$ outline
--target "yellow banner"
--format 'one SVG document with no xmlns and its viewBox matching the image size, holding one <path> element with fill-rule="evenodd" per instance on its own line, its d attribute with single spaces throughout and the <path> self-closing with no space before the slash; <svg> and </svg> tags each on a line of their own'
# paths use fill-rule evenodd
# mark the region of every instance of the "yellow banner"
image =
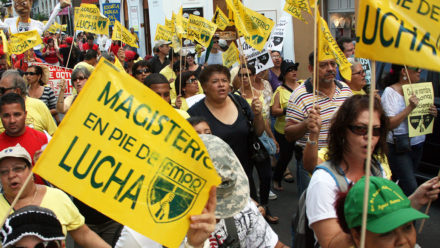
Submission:
<svg viewBox="0 0 440 248">
<path fill-rule="evenodd" d="M 210 21 L 202 17 L 197 16 L 191 14 L 189 18 L 188 30 L 189 34 L 190 37 L 194 37 L 196 41 L 197 41 L 202 45 L 205 47 L 209 46 L 212 38 L 217 28 L 217 25 Z"/>
<path fill-rule="evenodd" d="M 154 39 L 155 41 L 160 40 L 171 41 L 172 37 L 172 31 L 170 30 L 165 26 L 158 24 L 157 24 L 155 37 Z"/>
<path fill-rule="evenodd" d="M 74 20 L 75 30 L 79 30 L 92 33 L 99 34 L 103 34 L 108 36 L 108 27 L 110 22 L 109 19 L 101 15 L 100 11 L 95 4 L 81 4 L 81 6 L 75 8 L 75 15 Z"/>
<path fill-rule="evenodd" d="M 318 61 L 328 60 L 329 59 L 335 59 L 337 64 L 339 65 L 339 70 L 342 76 L 347 80 L 351 80 L 351 64 L 345 56 L 332 36 L 327 24 L 325 20 L 321 17 L 319 17 L 318 44 Z"/>
<path fill-rule="evenodd" d="M 13 54 L 21 54 L 26 51 L 38 45 L 42 44 L 41 36 L 39 34 L 35 29 L 31 31 L 24 32 L 12 34 L 10 37 L 9 44 L 10 53 Z"/>
<path fill-rule="evenodd" d="M 169 19 L 165 18 L 165 27 L 166 27 L 170 30 L 172 30 L 174 25 L 173 24 L 172 20 L 167 20 Z"/>
<path fill-rule="evenodd" d="M 214 15 L 212 22 L 215 23 L 220 30 L 225 30 L 226 27 L 229 26 L 229 20 L 228 16 L 225 15 L 221 9 L 217 6 L 216 12 Z"/>
<path fill-rule="evenodd" d="M 220 184 L 220 180 L 204 145 L 192 126 L 158 95 L 126 73 L 119 70 L 109 61 L 102 59 L 72 106 L 36 165 L 33 171 L 58 187 L 118 222 L 128 226 L 140 233 L 168 247 L 177 247 L 183 239 L 189 227 L 189 215 L 200 214 L 207 201 L 211 186 Z"/>
<path fill-rule="evenodd" d="M 232 42 L 227 50 L 223 53 L 222 52 L 223 65 L 228 68 L 232 67 L 236 62 L 239 62 L 239 52 L 234 42 Z"/>
<path fill-rule="evenodd" d="M 112 36 L 112 40 L 118 40 L 129 45 L 129 46 L 139 48 L 137 44 L 136 43 L 136 38 L 132 35 L 130 31 L 123 26 L 122 25 L 118 20 L 115 20 L 113 30 Z"/>
<path fill-rule="evenodd" d="M 234 22 L 237 29 L 244 37 L 247 43 L 260 52 L 264 47 L 266 42 L 271 32 L 274 25 L 274 22 L 265 16 L 246 7 L 238 0 L 226 0 L 227 5 L 229 9 L 233 10 Z"/>
<path fill-rule="evenodd" d="M 174 11 L 172 20 L 174 21 L 175 29 L 175 31 L 179 38 L 185 38 L 187 35 L 187 21 L 189 21 L 185 18 L 183 16 L 182 11 L 183 13 L 182 7 L 181 7 L 178 14 L 174 14 Z M 186 29 L 185 27 L 186 25 Z"/>
<path fill-rule="evenodd" d="M 286 0 L 284 7 L 284 11 L 285 11 L 294 17 L 306 23 L 307 24 L 308 23 L 304 18 L 302 14 L 302 11 L 305 11 L 311 14 L 311 12 L 308 0 Z"/>
<path fill-rule="evenodd" d="M 410 105 L 409 104 L 409 99 L 413 92 L 419 100 L 417 107 L 408 115 L 408 125 L 409 137 L 413 137 L 432 133 L 433 129 L 434 117 L 429 113 L 429 109 L 434 103 L 434 93 L 433 89 L 432 82 L 426 82 L 424 83 L 413 83 L 412 85 L 406 84 L 402 86 L 406 106 Z"/>
<path fill-rule="evenodd" d="M 63 24 L 62 26 L 61 24 L 62 30 L 63 31 L 67 31 L 67 24 Z"/>
<path fill-rule="evenodd" d="M 358 57 L 398 64 L 404 64 L 416 67 L 425 68 L 431 70 L 440 71 L 440 5 L 438 0 L 404 1 L 387 1 L 363 0 L 359 2 L 358 17 L 356 31 L 358 41 L 356 45 L 355 54 Z"/>
</svg>

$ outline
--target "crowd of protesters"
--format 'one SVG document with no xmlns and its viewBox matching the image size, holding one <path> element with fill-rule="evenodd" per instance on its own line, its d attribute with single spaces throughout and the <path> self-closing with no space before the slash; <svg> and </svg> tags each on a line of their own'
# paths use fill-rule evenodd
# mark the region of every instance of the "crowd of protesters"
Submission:
<svg viewBox="0 0 440 248">
<path fill-rule="evenodd" d="M 403 153 L 396 149 L 396 135 L 408 135 L 407 117 L 420 101 L 415 94 L 410 97 L 408 106 L 404 102 L 402 85 L 419 82 L 421 69 L 394 65 L 384 80 L 386 88 L 382 96 L 366 87 L 365 70 L 361 63 L 353 57 L 355 46 L 351 39 L 341 38 L 338 44 L 351 63 L 352 76 L 350 80 L 343 78 L 334 59 L 315 62 L 312 52 L 307 61 L 293 61 L 294 58 L 283 58 L 283 51 L 269 51 L 275 67 L 259 71 L 244 59 L 230 68 L 223 66 L 222 53 L 228 48 L 228 42 L 217 36 L 212 37 L 212 47 L 206 51 L 200 46 L 178 53 L 173 50 L 169 41 L 160 40 L 156 41 L 151 55 L 141 58 L 136 49 L 106 36 L 79 32 L 74 37 L 45 31 L 42 36 L 43 46 L 9 57 L 0 48 L 0 131 L 0 177 L 3 190 L 0 202 L 1 215 L 5 215 L 36 160 L 88 80 L 100 59 L 119 62 L 127 73 L 159 95 L 190 123 L 202 137 L 222 182 L 218 189 L 213 188 L 203 214 L 192 217 L 189 231 L 181 247 L 286 247 L 269 225 L 282 221 L 269 209 L 270 201 L 277 198 L 276 193 L 284 190 L 282 182 L 296 182 L 298 195 L 305 193 L 306 217 L 319 247 L 359 247 L 362 189 L 365 184 L 364 167 L 367 156 L 367 127 L 370 115 L 373 115 L 371 187 L 378 193 L 369 196 L 378 200 L 372 206 L 383 204 L 398 199 L 400 203 L 375 213 L 368 212 L 367 247 L 413 247 L 417 244 L 413 221 L 428 217 L 416 210 L 437 198 L 440 191 L 437 177 L 418 186 L 414 173 L 421 158 L 425 136 L 409 138 L 411 150 Z M 128 227 L 116 222 L 78 200 L 51 186 L 37 175 L 26 187 L 18 200 L 1 233 L 3 247 L 62 247 L 65 234 L 71 235 L 77 247 L 162 247 L 157 243 Z M 48 84 L 48 65 L 57 65 L 73 69 L 71 81 L 75 91 L 73 95 L 65 97 L 66 82 L 62 80 L 58 85 L 60 89 L 58 96 Z M 318 91 L 314 92 L 313 77 L 298 79 L 298 66 L 307 67 L 311 75 L 316 64 Z M 262 159 L 255 159 L 252 136 L 256 136 L 267 156 Z M 375 94 L 374 112 L 368 113 L 368 94 Z M 344 178 L 346 185 L 339 185 L 332 171 Z M 287 167 L 292 160 L 296 167 L 296 176 Z M 24 226 L 23 218 L 35 222 L 35 226 Z M 429 108 L 430 115 L 437 117 L 435 105 Z M 395 195 L 384 191 L 382 187 L 393 188 Z M 258 180 L 254 180 L 254 168 L 257 172 Z M 391 181 L 400 181 L 398 186 Z"/>
</svg>

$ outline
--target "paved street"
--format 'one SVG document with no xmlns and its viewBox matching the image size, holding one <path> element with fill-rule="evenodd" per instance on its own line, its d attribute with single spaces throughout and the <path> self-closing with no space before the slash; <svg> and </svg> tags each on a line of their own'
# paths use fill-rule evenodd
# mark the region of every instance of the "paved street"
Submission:
<svg viewBox="0 0 440 248">
<path fill-rule="evenodd" d="M 269 205 L 273 215 L 280 217 L 280 222 L 276 225 L 271 225 L 274 230 L 279 236 L 280 241 L 291 247 L 292 238 L 291 237 L 291 222 L 293 213 L 296 212 L 297 206 L 296 183 L 287 183 L 283 182 L 284 191 L 280 192 L 274 191 L 278 196 L 278 200 L 272 200 Z M 432 204 L 429 212 L 430 218 L 425 223 L 422 233 L 418 235 L 417 242 L 422 248 L 433 248 L 440 247 L 440 199 Z M 288 167 L 293 171 L 293 166 L 292 164 Z"/>
</svg>

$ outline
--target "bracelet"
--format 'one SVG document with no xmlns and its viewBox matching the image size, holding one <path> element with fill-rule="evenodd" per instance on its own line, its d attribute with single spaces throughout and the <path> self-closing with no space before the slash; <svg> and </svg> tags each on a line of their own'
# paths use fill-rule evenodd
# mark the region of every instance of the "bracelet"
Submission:
<svg viewBox="0 0 440 248">
<path fill-rule="evenodd" d="M 307 139 L 307 144 L 314 145 L 318 144 L 316 143 L 318 142 L 310 140 L 309 136 Z"/>
<path fill-rule="evenodd" d="M 62 101 L 57 101 L 57 103 L 65 103 Z"/>
</svg>

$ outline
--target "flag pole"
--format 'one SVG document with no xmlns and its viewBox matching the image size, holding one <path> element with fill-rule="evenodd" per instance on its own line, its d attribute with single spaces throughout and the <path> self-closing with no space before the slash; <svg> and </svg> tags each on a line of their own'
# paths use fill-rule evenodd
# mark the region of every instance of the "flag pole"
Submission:
<svg viewBox="0 0 440 248">
<path fill-rule="evenodd" d="M 372 90 L 376 89 L 376 79 L 375 77 L 376 65 L 375 61 L 372 61 L 371 74 L 372 75 L 371 80 L 369 99 L 369 113 L 368 132 L 367 155 L 365 170 L 365 182 L 363 202 L 362 218 L 361 233 L 360 248 L 364 248 L 365 246 L 366 231 L 367 221 L 368 205 L 369 189 L 370 185 L 371 161 L 372 148 L 371 146 L 372 142 L 373 120 L 374 107 L 375 95 Z"/>
<path fill-rule="evenodd" d="M 412 93 L 414 94 L 414 91 L 411 80 L 409 76 L 408 70 L 406 65 L 404 65 L 405 72 L 408 79 L 408 81 L 410 85 Z"/>
<path fill-rule="evenodd" d="M 250 84 L 252 95 L 252 100 L 254 97 L 254 88 L 253 88 L 251 79 L 249 74 L 249 70 L 247 65 L 247 61 L 244 62 L 248 79 Z M 240 49 L 242 56 L 244 56 L 243 51 L 241 40 L 242 39 L 238 38 Z M 238 35 L 238 29 L 237 31 L 237 37 Z M 244 87 L 243 90 L 244 92 Z M 241 64 L 241 61 L 240 62 Z"/>
<path fill-rule="evenodd" d="M 422 219 L 418 232 L 420 234 L 422 232 L 424 225 L 426 221 L 426 219 Z M 431 206 L 432 200 L 430 199 L 427 205 L 425 212 L 426 216 L 429 212 L 430 206 Z M 440 169 L 437 176 L 438 177 L 440 178 Z"/>
<path fill-rule="evenodd" d="M 313 106 L 314 109 L 317 101 L 316 98 L 317 83 L 318 85 L 317 78 L 317 41 L 317 35 L 318 37 L 317 28 L 318 24 L 317 20 L 318 12 L 318 2 L 316 2 L 314 10 L 314 47 L 313 51 L 314 51 L 313 55 L 314 59 L 313 66 Z"/>
</svg>

